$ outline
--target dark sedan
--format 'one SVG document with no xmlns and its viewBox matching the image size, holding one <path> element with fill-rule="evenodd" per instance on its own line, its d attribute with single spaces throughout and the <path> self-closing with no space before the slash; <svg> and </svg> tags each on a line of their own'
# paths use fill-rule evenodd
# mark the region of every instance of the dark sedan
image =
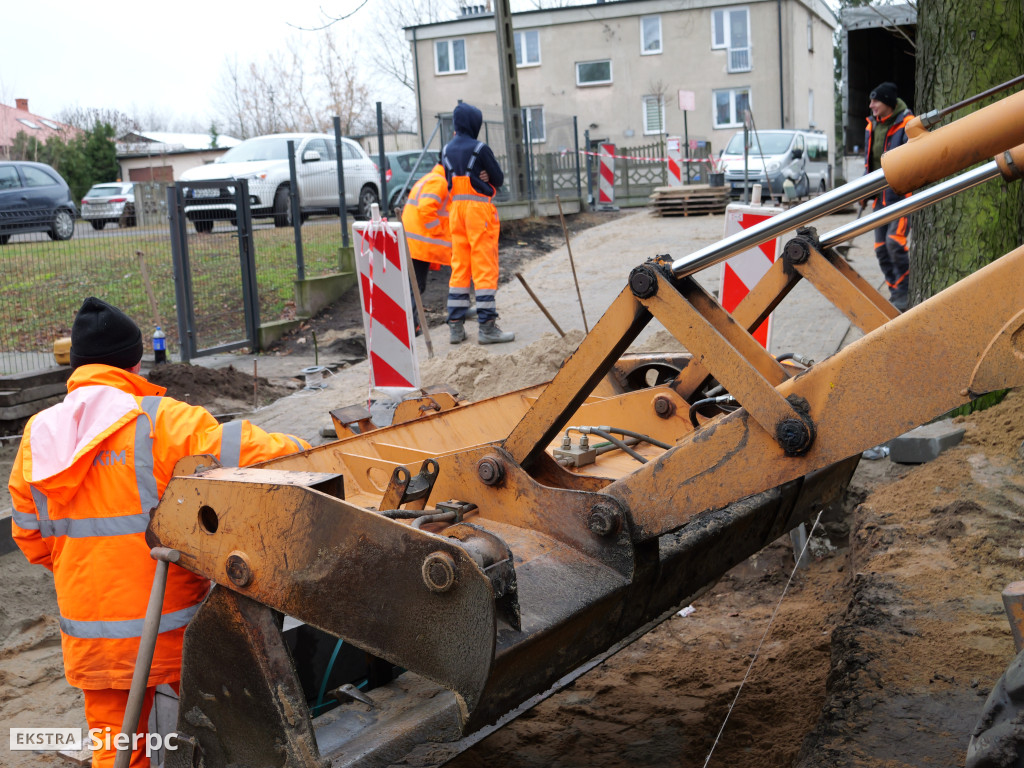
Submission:
<svg viewBox="0 0 1024 768">
<path fill-rule="evenodd" d="M 23 161 L 0 162 L 0 245 L 6 245 L 12 234 L 24 232 L 45 232 L 54 240 L 70 240 L 74 233 L 76 210 L 69 187 L 62 177 L 50 166 L 42 163 Z"/>
</svg>

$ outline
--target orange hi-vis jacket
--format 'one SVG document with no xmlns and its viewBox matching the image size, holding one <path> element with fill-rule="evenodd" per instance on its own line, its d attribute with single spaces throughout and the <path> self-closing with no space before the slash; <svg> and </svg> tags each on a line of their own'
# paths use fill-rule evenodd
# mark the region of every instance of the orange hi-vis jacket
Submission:
<svg viewBox="0 0 1024 768">
<path fill-rule="evenodd" d="M 401 215 L 410 255 L 414 259 L 431 263 L 447 265 L 451 263 L 451 240 L 448 208 L 450 199 L 448 185 L 443 166 L 439 164 L 413 185 Z"/>
<path fill-rule="evenodd" d="M 221 425 L 207 410 L 163 396 L 166 390 L 129 371 L 93 363 L 76 368 L 69 380 L 66 400 L 34 416 L 26 427 L 9 482 L 13 505 L 12 537 L 30 561 L 52 569 L 58 601 L 65 672 L 69 684 L 84 689 L 129 688 L 156 565 L 143 534 L 179 459 L 192 454 L 213 454 L 224 466 L 240 466 L 310 448 L 307 443 L 287 435 L 266 432 L 244 420 Z M 160 628 L 148 686 L 179 681 L 183 631 L 209 590 L 209 580 L 170 564 Z"/>
</svg>

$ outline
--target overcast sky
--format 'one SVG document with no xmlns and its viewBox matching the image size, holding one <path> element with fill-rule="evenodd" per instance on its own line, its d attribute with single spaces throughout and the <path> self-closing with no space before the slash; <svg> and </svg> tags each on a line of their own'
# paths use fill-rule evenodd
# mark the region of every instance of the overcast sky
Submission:
<svg viewBox="0 0 1024 768">
<path fill-rule="evenodd" d="M 13 106 L 15 98 L 27 98 L 33 114 L 54 117 L 65 107 L 115 108 L 129 114 L 146 115 L 153 112 L 190 119 L 194 117 L 205 127 L 216 111 L 213 104 L 226 57 L 234 54 L 244 64 L 263 52 L 283 47 L 287 37 L 301 33 L 289 24 L 312 27 L 322 24 L 321 6 L 338 15 L 357 9 L 361 0 L 290 0 L 286 2 L 263 0 L 207 0 L 200 2 L 99 3 L 76 0 L 21 2 L 4 2 L 0 18 L 0 102 Z M 348 24 L 372 22 L 372 0 Z"/>
<path fill-rule="evenodd" d="M 339 40 L 373 23 L 380 4 L 361 0 L 211 0 L 178 2 L 101 3 L 78 0 L 4 0 L 0 14 L 0 102 L 13 106 L 16 98 L 28 98 L 30 111 L 43 117 L 55 117 L 65 108 L 112 108 L 142 119 L 155 114 L 163 116 L 172 124 L 195 121 L 204 131 L 216 114 L 216 96 L 228 56 L 236 58 L 243 65 L 272 50 L 282 49 L 290 36 L 307 34 L 313 47 L 313 33 L 303 33 L 295 27 L 319 27 L 325 22 L 321 7 L 336 16 L 354 15 L 335 27 Z M 385 103 L 407 93 L 391 84 L 377 97 Z M 513 12 L 534 7 L 533 0 L 512 0 Z M 552 0 L 552 4 L 578 4 L 587 0 Z M 415 112 L 410 96 L 408 110 Z"/>
</svg>

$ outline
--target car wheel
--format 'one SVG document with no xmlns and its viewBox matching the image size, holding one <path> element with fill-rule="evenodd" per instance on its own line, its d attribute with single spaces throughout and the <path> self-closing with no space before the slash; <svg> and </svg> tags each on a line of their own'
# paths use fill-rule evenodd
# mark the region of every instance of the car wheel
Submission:
<svg viewBox="0 0 1024 768">
<path fill-rule="evenodd" d="M 194 228 L 197 233 L 208 233 L 212 231 L 214 227 L 214 221 L 206 219 L 198 219 L 193 221 Z"/>
<path fill-rule="evenodd" d="M 74 219 L 71 213 L 65 209 L 59 209 L 55 214 L 50 229 L 48 233 L 51 239 L 58 241 L 65 241 L 71 239 L 74 233 Z"/>
<path fill-rule="evenodd" d="M 373 186 L 367 184 L 361 190 L 358 203 L 357 218 L 368 219 L 371 217 L 371 206 L 374 204 L 379 204 L 379 197 L 377 192 Z"/>
<path fill-rule="evenodd" d="M 98 230 L 102 230 L 105 226 L 106 222 L 103 220 L 91 220 L 90 223 L 93 229 Z"/>
<path fill-rule="evenodd" d="M 133 227 L 137 225 L 137 221 L 135 209 L 133 205 L 127 205 L 125 209 L 125 221 L 127 227 Z"/>
<path fill-rule="evenodd" d="M 286 227 L 292 225 L 291 205 L 290 196 L 290 188 L 286 186 L 282 186 L 277 189 L 274 197 L 273 212 L 273 219 L 275 227 Z"/>
<path fill-rule="evenodd" d="M 393 201 L 392 208 L 392 214 L 396 219 L 400 219 L 404 208 L 408 200 L 408 192 L 404 192 Z"/>
<path fill-rule="evenodd" d="M 6 234 L 2 234 L 4 235 L 0 235 L 0 246 L 5 245 L 7 244 L 10 238 L 10 235 Z"/>
</svg>

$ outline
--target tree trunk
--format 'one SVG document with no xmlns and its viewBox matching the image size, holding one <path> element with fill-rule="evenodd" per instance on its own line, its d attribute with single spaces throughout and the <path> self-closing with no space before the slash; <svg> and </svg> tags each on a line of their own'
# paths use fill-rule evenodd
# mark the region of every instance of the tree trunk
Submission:
<svg viewBox="0 0 1024 768">
<path fill-rule="evenodd" d="M 1024 73 L 1024 3 L 1020 0 L 918 0 L 915 115 L 946 107 Z M 992 180 L 917 213 L 912 220 L 912 246 L 910 252 L 912 303 L 918 303 L 1024 243 L 1024 192 L 1021 180 L 1007 184 L 999 180 Z M 1020 86 L 952 114 L 947 120 L 958 118 L 1018 90 Z"/>
</svg>

